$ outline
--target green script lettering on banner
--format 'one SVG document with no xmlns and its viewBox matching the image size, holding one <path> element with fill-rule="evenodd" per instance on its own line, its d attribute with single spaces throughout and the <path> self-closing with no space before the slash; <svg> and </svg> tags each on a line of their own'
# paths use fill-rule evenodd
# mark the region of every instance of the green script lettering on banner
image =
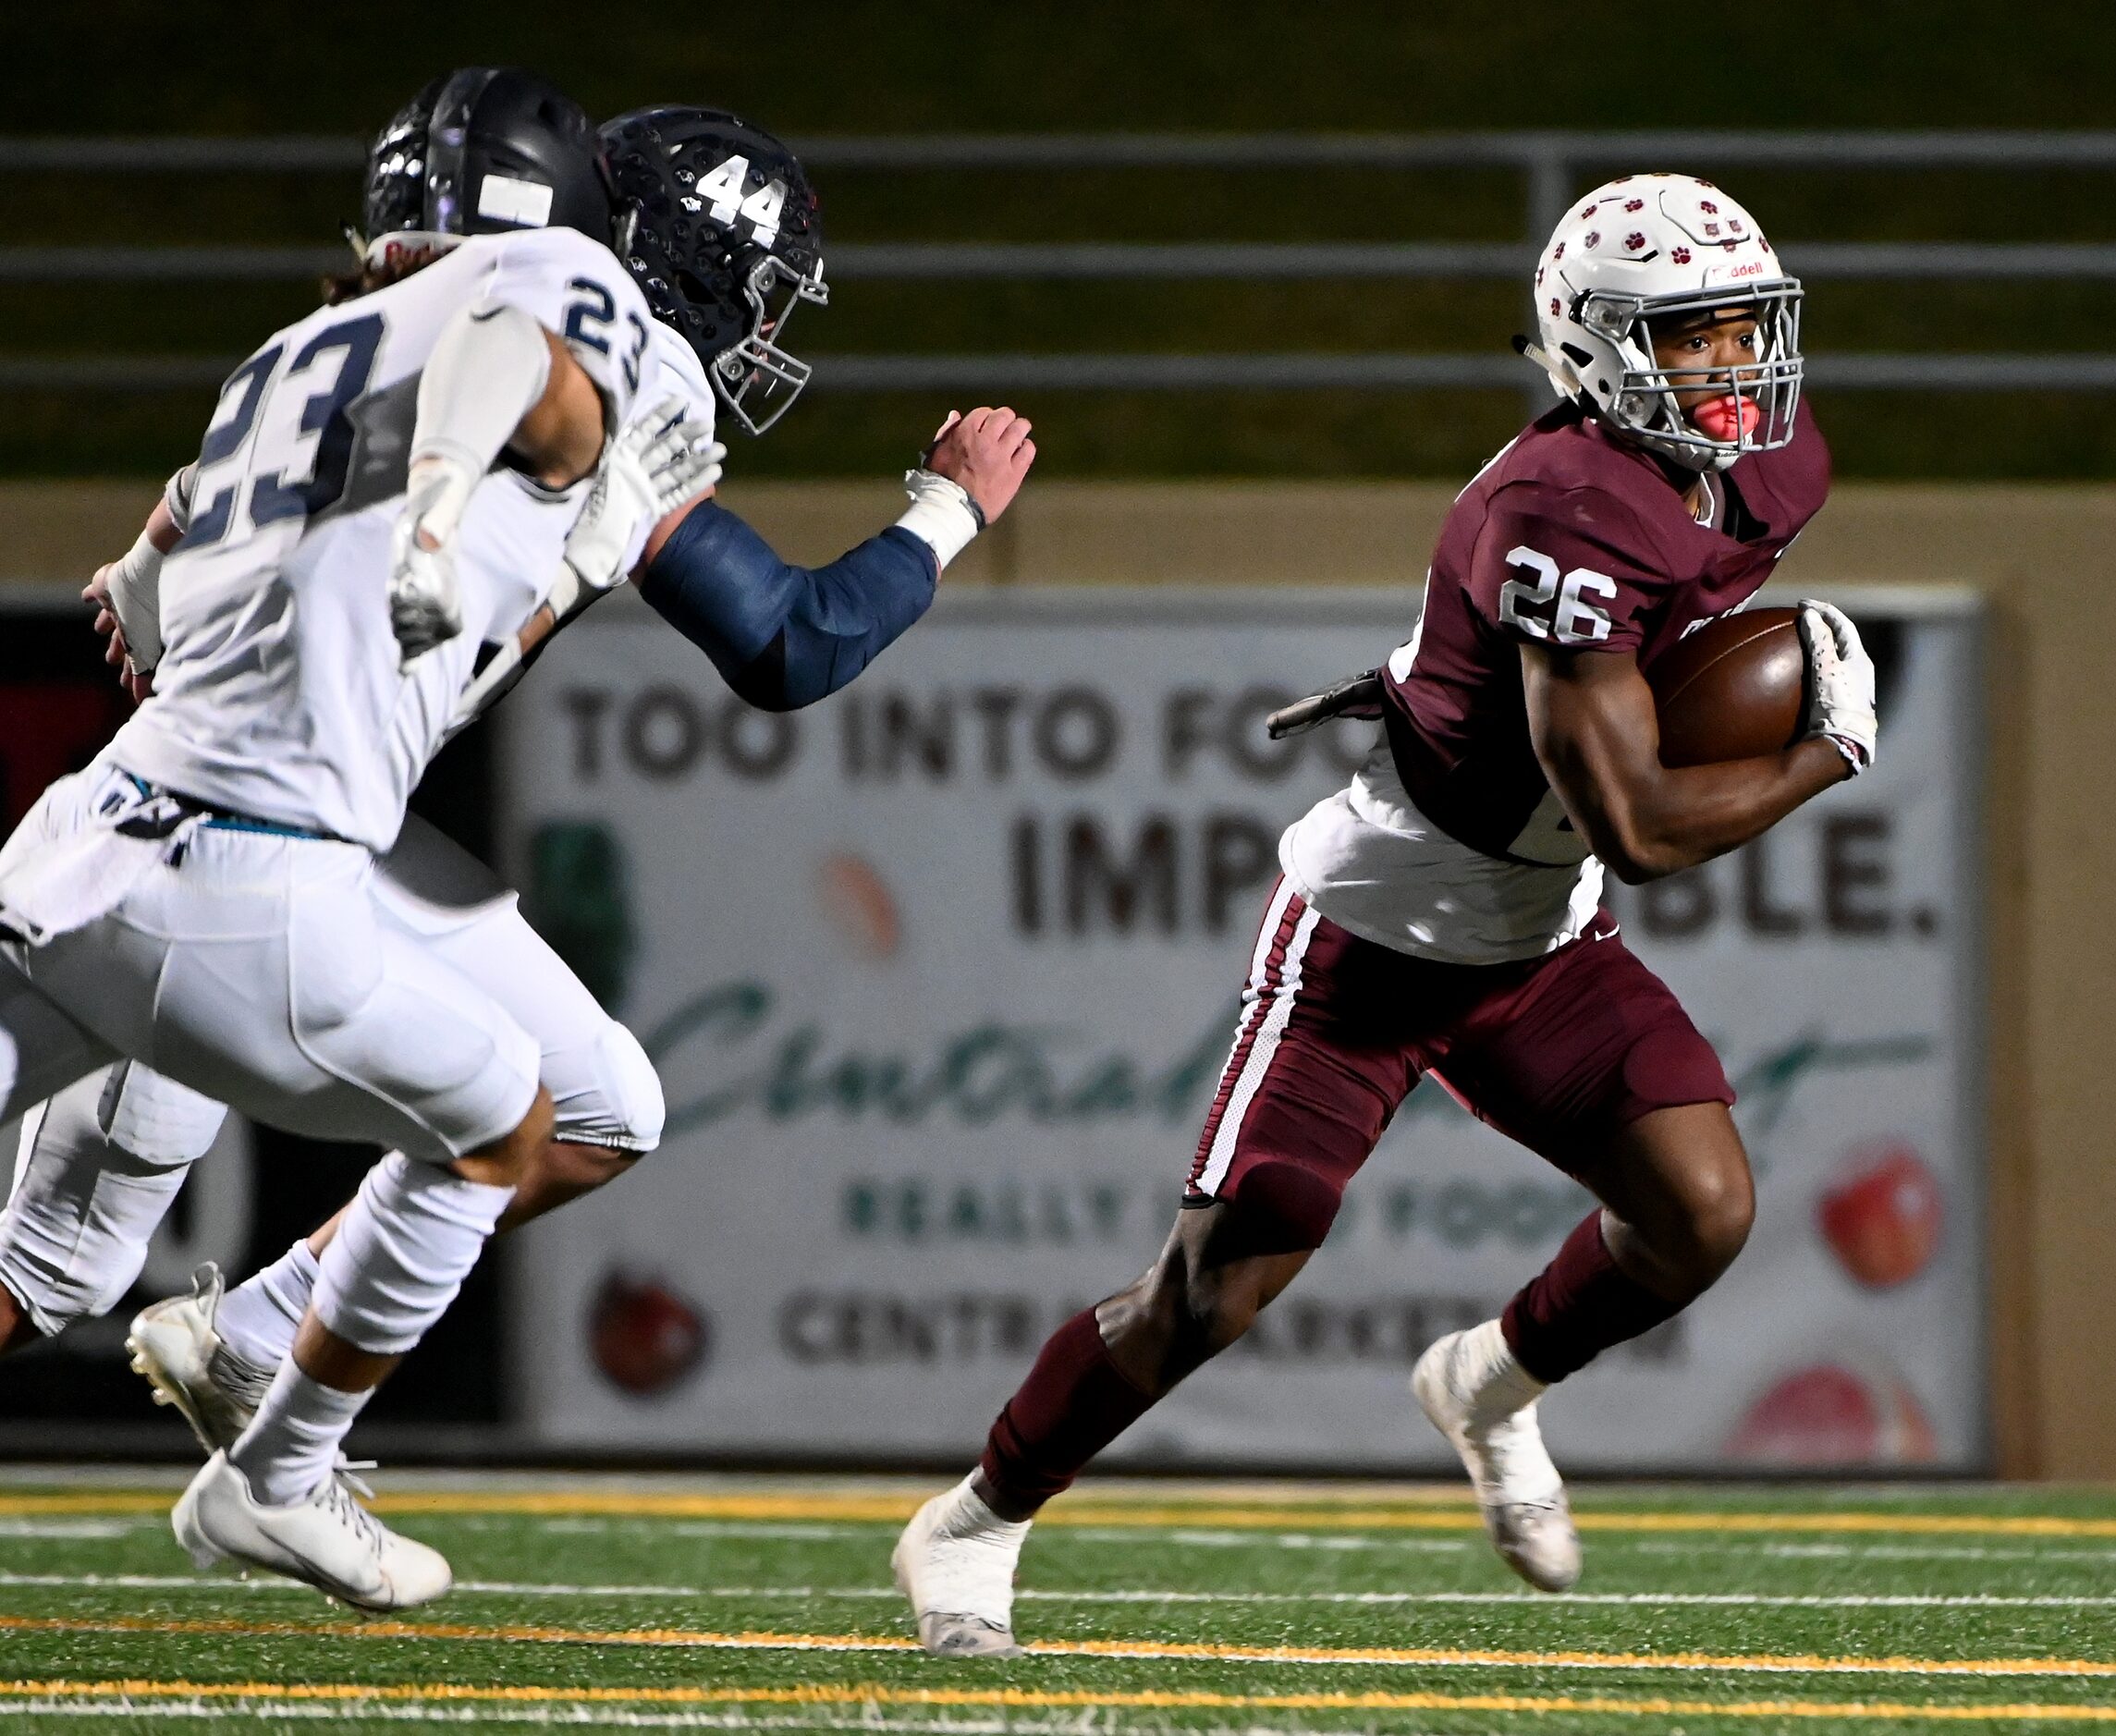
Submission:
<svg viewBox="0 0 2116 1736">
<path fill-rule="evenodd" d="M 924 1056 L 835 1048 L 821 1024 L 810 1021 L 785 1030 L 754 1070 L 671 1106 L 667 1131 L 672 1137 L 755 1108 L 770 1122 L 789 1122 L 825 1113 L 850 1121 L 875 1115 L 901 1125 L 917 1125 L 936 1118 L 974 1128 L 1012 1117 L 1045 1125 L 1141 1119 L 1177 1125 L 1196 1111 L 1219 1069 L 1230 1020 L 1215 1020 L 1188 1050 L 1162 1063 L 1118 1053 L 1071 1060 L 1062 1052 L 1078 1035 L 1060 1027 L 983 1021 L 963 1031 L 932 1033 Z M 1813 1032 L 1757 1057 L 1733 1073 L 1745 1129 L 1755 1141 L 1779 1122 L 1800 1082 L 1821 1072 L 1915 1064 L 1932 1053 L 1933 1038 L 1911 1033 L 1839 1040 Z M 657 1069 L 703 1053 L 710 1058 L 740 1049 L 770 1025 L 780 997 L 768 984 L 742 978 L 707 987 L 650 1030 L 642 1041 Z M 1419 1091 L 1404 1106 L 1406 1115 L 1449 1113 L 1455 1106 L 1441 1092 Z"/>
</svg>

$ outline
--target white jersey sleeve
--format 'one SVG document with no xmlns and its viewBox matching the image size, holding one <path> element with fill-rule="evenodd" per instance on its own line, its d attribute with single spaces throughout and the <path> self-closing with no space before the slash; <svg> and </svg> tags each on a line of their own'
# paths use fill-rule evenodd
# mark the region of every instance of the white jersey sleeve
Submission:
<svg viewBox="0 0 2116 1736">
<path fill-rule="evenodd" d="M 594 383 L 605 402 L 606 425 L 613 430 L 627 422 L 638 401 L 654 325 L 644 298 L 624 265 L 607 248 L 573 230 L 557 228 L 479 238 L 490 251 L 490 275 L 481 287 L 484 296 L 524 310 L 560 339 Z"/>
</svg>

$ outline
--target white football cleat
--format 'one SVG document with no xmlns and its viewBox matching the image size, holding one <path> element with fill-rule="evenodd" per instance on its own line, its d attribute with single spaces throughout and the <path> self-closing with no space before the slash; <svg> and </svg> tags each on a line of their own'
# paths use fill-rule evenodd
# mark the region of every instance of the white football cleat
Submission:
<svg viewBox="0 0 2116 1736">
<path fill-rule="evenodd" d="M 438 1598 L 452 1586 L 452 1569 L 439 1551 L 392 1532 L 359 1503 L 337 1475 L 326 1476 L 305 1499 L 275 1508 L 256 1501 L 246 1475 L 217 1450 L 179 1498 L 171 1518 L 177 1539 L 201 1570 L 228 1559 L 311 1584 L 326 1595 L 365 1611 L 380 1612 L 411 1608 Z"/>
<path fill-rule="evenodd" d="M 1545 1388 L 1523 1368 L 1507 1346 L 1498 1320 L 1443 1337 L 1425 1351 L 1413 1369 L 1411 1388 L 1428 1418 L 1456 1449 L 1473 1481 L 1489 1535 L 1498 1552 L 1519 1575 L 1538 1590 L 1563 1593 L 1578 1583 L 1583 1556 L 1561 1479 L 1543 1443 L 1535 1414 L 1537 1399 Z"/>
<path fill-rule="evenodd" d="M 230 1447 L 248 1426 L 273 1377 L 273 1371 L 257 1369 L 231 1353 L 219 1337 L 214 1323 L 226 1283 L 218 1266 L 208 1261 L 194 1271 L 192 1293 L 153 1303 L 134 1317 L 127 1341 L 133 1369 L 152 1384 L 156 1403 L 177 1407 L 208 1454 Z"/>
<path fill-rule="evenodd" d="M 1014 1571 L 1031 1522 L 1001 1521 L 974 1491 L 970 1477 L 962 1483 L 923 1504 L 899 1538 L 891 1557 L 896 1583 L 911 1602 L 921 1643 L 931 1655 L 948 1657 L 1022 1656 L 1010 1627 Z"/>
</svg>

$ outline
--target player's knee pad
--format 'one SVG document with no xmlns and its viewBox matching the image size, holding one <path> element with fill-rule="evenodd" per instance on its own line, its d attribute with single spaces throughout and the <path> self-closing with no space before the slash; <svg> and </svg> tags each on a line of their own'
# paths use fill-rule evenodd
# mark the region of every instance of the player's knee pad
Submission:
<svg viewBox="0 0 2116 1736">
<path fill-rule="evenodd" d="M 139 1278 L 152 1237 L 182 1185 L 190 1161 L 209 1145 L 220 1121 L 217 1112 L 201 1138 L 202 1116 L 193 1119 L 184 1137 L 178 1121 L 160 1124 L 163 1145 L 149 1155 L 135 1153 L 105 1135 L 98 1111 L 114 1088 L 92 1074 L 41 1106 L 25 1125 L 18 1184 L 0 1218 L 0 1278 L 42 1334 L 54 1337 L 77 1319 L 103 1315 L 117 1303 Z"/>
<path fill-rule="evenodd" d="M 607 1019 L 593 1037 L 566 1049 L 549 1052 L 543 1057 L 543 1079 L 553 1094 L 557 1120 L 555 1137 L 563 1142 L 608 1146 L 641 1155 L 654 1149 L 660 1142 L 667 1112 L 659 1079 L 637 1038 L 622 1023 Z"/>
<path fill-rule="evenodd" d="M 512 1197 L 514 1189 L 469 1181 L 446 1168 L 392 1153 L 370 1170 L 322 1257 L 312 1303 L 324 1326 L 358 1349 L 375 1354 L 396 1354 L 411 1349 L 451 1303 Z"/>
<path fill-rule="evenodd" d="M 182 1168 L 204 1155 L 219 1134 L 227 1112 L 226 1106 L 128 1058 L 113 1064 L 104 1077 L 96 1107 L 97 1121 L 108 1141 L 142 1163 Z"/>
</svg>

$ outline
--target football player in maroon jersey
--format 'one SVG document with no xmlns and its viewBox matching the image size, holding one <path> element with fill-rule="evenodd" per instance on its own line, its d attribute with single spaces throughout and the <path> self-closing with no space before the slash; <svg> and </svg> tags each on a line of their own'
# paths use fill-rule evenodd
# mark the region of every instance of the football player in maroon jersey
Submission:
<svg viewBox="0 0 2116 1736">
<path fill-rule="evenodd" d="M 1789 750 L 1731 764 L 1664 769 L 1645 666 L 1694 626 L 1745 604 L 1826 497 L 1829 454 L 1800 396 L 1799 288 L 1743 210 L 1705 181 L 1655 174 L 1622 177 L 1588 195 L 1557 228 L 1535 273 L 1541 345 L 1526 345 L 1564 400 L 1517 436 L 1463 491 L 1445 520 L 1416 632 L 1379 673 L 1382 739 L 1357 777 L 1291 826 L 1253 959 L 1238 1034 L 1192 1165 L 1183 1208 L 1160 1259 L 1134 1285 L 1059 1327 L 995 1424 L 978 1470 L 921 1510 L 898 1544 L 894 1563 L 928 1650 L 948 1656 L 1010 1652 L 1012 1571 L 1029 1522 L 1094 1456 L 1188 1374 L 1237 1339 L 1323 1242 L 1348 1183 L 1408 1093 L 1428 1070 L 1474 1112 L 1588 1186 L 1601 1202 L 1496 1319 L 1439 1339 L 1417 1363 L 1412 1389 L 1470 1471 L 1494 1546 L 1532 1585 L 1561 1591 L 1579 1576 L 1579 1540 L 1535 1415 L 1539 1394 L 1608 1348 L 1668 1320 L 1710 1286 L 1741 1251 L 1754 1216 L 1752 1181 L 1721 1064 L 1667 987 L 1630 953 L 1599 900 L 1604 868 L 1635 883 L 1731 850 L 1872 761 L 1873 668 L 1849 620 L 1826 604 L 1802 605 L 1810 733 Z"/>
</svg>

